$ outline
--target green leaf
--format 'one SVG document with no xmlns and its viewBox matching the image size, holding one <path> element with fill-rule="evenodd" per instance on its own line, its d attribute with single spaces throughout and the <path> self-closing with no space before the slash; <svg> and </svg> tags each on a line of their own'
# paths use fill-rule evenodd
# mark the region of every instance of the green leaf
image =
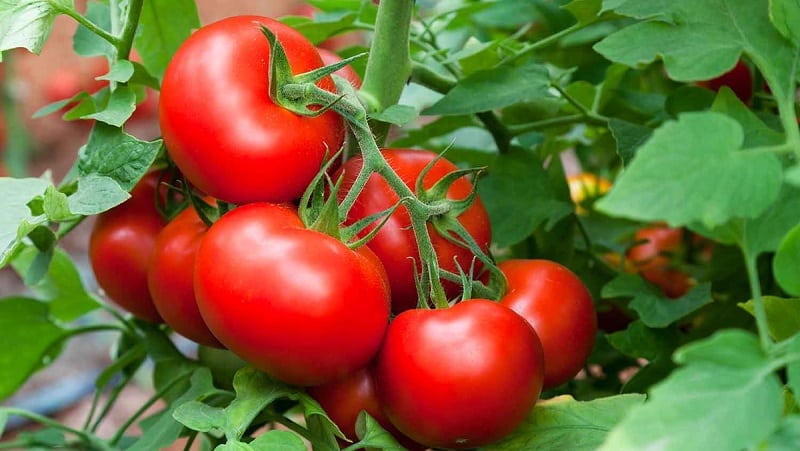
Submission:
<svg viewBox="0 0 800 451">
<path fill-rule="evenodd" d="M 611 118 L 608 125 L 611 132 L 617 144 L 617 152 L 625 167 L 629 164 L 635 155 L 637 150 L 650 138 L 653 132 L 651 128 L 626 121 L 621 119 Z"/>
<path fill-rule="evenodd" d="M 100 79 L 119 82 L 122 83 L 128 82 L 133 76 L 135 72 L 135 66 L 131 61 L 125 60 L 118 60 L 110 69 L 108 73 L 97 78 Z"/>
<path fill-rule="evenodd" d="M 88 216 L 98 214 L 108 210 L 122 203 L 126 200 L 130 198 L 130 194 L 121 187 L 114 179 L 101 175 L 91 174 L 78 179 L 77 191 L 68 197 L 68 205 L 69 211 L 73 214 L 84 215 Z"/>
<path fill-rule="evenodd" d="M 83 315 L 98 308 L 100 303 L 84 288 L 81 276 L 71 258 L 65 251 L 56 248 L 49 263 L 43 278 L 29 287 L 39 299 L 48 303 L 50 314 L 57 319 L 64 322 L 71 322 Z M 14 268 L 20 275 L 26 274 L 39 253 L 35 248 L 29 247 L 22 251 L 13 262 Z"/>
<path fill-rule="evenodd" d="M 0 181 L 0 209 L 3 213 L 0 217 L 0 267 L 6 266 L 14 251 L 20 245 L 20 240 L 32 230 L 35 224 L 42 223 L 44 218 L 34 216 L 27 204 L 36 197 L 43 195 L 50 183 L 46 180 L 39 178 L 22 178 L 22 179 L 2 177 Z"/>
<path fill-rule="evenodd" d="M 137 50 L 147 71 L 160 80 L 163 75 L 170 60 L 179 47 L 191 34 L 195 30 L 201 26 L 195 2 L 191 0 L 145 0 L 143 4 L 139 24 L 139 29 L 134 40 L 134 46 Z"/>
<path fill-rule="evenodd" d="M 598 20 L 601 8 L 602 0 L 574 0 L 562 7 L 574 15 L 579 24 L 586 25 L 590 24 Z"/>
<path fill-rule="evenodd" d="M 191 401 L 178 406 L 175 410 L 172 415 L 174 419 L 190 429 L 201 432 L 209 432 L 215 429 L 221 430 L 225 430 L 226 424 L 226 419 L 224 410 L 219 408 L 210 406 L 200 401 Z"/>
<path fill-rule="evenodd" d="M 787 364 L 786 372 L 787 378 L 787 387 L 791 390 L 795 397 L 795 399 L 800 399 L 800 359 L 795 358 L 795 359 Z M 792 338 L 787 340 L 786 351 L 788 355 L 800 355 L 800 333 L 796 333 Z"/>
<path fill-rule="evenodd" d="M 772 262 L 775 279 L 784 291 L 795 296 L 800 296 L 800 273 L 797 268 L 800 268 L 800 225 L 797 225 L 784 236 L 779 246 Z"/>
<path fill-rule="evenodd" d="M 573 205 L 556 199 L 547 174 L 544 170 L 541 163 L 535 155 L 521 150 L 514 150 L 508 153 L 497 155 L 487 171 L 487 175 L 478 181 L 478 191 L 486 206 L 491 222 L 494 240 L 498 246 L 503 247 L 515 244 L 523 240 L 546 221 L 553 224 L 573 211 Z"/>
<path fill-rule="evenodd" d="M 677 352 L 675 356 L 676 361 L 685 365 L 672 373 L 669 378 L 652 388 L 647 402 L 631 409 L 619 425 L 611 431 L 601 450 L 610 451 L 640 450 L 644 449 L 675 450 L 700 449 L 709 451 L 753 448 L 767 438 L 779 424 L 782 407 L 782 387 L 777 377 L 770 369 L 770 361 L 762 351 L 758 340 L 754 335 L 740 330 L 731 329 L 720 332 L 708 339 L 690 344 Z"/>
<path fill-rule="evenodd" d="M 26 48 L 33 53 L 39 54 L 52 29 L 55 18 L 60 13 L 60 9 L 72 9 L 72 0 L 0 0 L 0 52 L 18 47 Z M 0 61 L 2 57 L 0 53 Z"/>
<path fill-rule="evenodd" d="M 256 451 L 248 444 L 243 442 L 237 441 L 228 441 L 228 442 L 220 445 L 215 448 L 214 451 Z"/>
<path fill-rule="evenodd" d="M 499 442 L 480 449 L 497 451 L 504 450 L 549 450 L 558 451 L 568 449 L 572 451 L 597 449 L 613 426 L 618 423 L 629 410 L 642 404 L 645 395 L 637 394 L 630 394 L 600 398 L 587 402 L 577 401 L 570 396 L 565 395 L 537 403 L 533 410 L 524 423 L 508 436 Z"/>
<path fill-rule="evenodd" d="M 295 29 L 316 45 L 321 43 L 328 38 L 341 32 L 351 30 L 353 25 L 358 18 L 358 15 L 352 11 L 360 7 L 350 8 L 350 11 L 341 11 L 336 13 L 324 14 L 316 14 L 313 21 L 307 17 L 293 16 L 287 16 L 280 20 Z"/>
<path fill-rule="evenodd" d="M 395 438 L 388 432 L 371 416 L 363 409 L 359 414 L 356 421 L 356 433 L 361 439 L 358 443 L 359 446 L 366 448 L 375 448 L 387 451 L 404 451 L 406 448 L 399 444 Z"/>
<path fill-rule="evenodd" d="M 228 421 L 226 427 L 225 433 L 227 437 L 241 438 L 243 434 L 255 417 L 268 405 L 279 398 L 290 397 L 296 394 L 297 390 L 277 381 L 270 379 L 266 374 L 251 367 L 244 367 L 237 372 L 234 378 L 234 389 L 237 396 L 225 410 L 225 414 Z"/>
<path fill-rule="evenodd" d="M 93 119 L 117 127 L 121 127 L 132 114 L 135 109 L 136 101 L 136 94 L 129 86 L 121 85 L 116 88 L 111 94 L 105 107 L 100 111 L 87 115 L 86 118 Z"/>
<path fill-rule="evenodd" d="M 766 449 L 770 451 L 793 451 L 797 449 L 798 443 L 800 443 L 800 415 L 793 415 L 782 418 L 778 428 L 766 441 L 761 449 Z"/>
<path fill-rule="evenodd" d="M 546 97 L 553 97 L 548 91 L 550 86 L 550 78 L 546 67 L 532 60 L 527 60 L 517 67 L 506 64 L 487 70 L 476 72 L 461 80 L 442 98 L 433 105 L 421 113 L 427 115 L 455 115 L 476 113 L 500 108 L 522 102 L 527 102 Z"/>
<path fill-rule="evenodd" d="M 76 54 L 83 56 L 109 56 L 114 55 L 114 47 L 107 41 L 83 26 L 79 25 L 73 37 L 73 49 Z M 100 28 L 110 33 L 111 27 L 111 16 L 109 4 L 96 1 L 88 1 L 85 17 Z"/>
<path fill-rule="evenodd" d="M 684 113 L 677 121 L 669 121 L 655 131 L 650 140 L 639 148 L 636 157 L 617 180 L 612 190 L 595 204 L 598 209 L 612 215 L 645 221 L 665 220 L 673 227 L 698 222 L 710 228 L 723 224 L 734 218 L 753 218 L 763 213 L 778 196 L 781 186 L 782 171 L 780 161 L 772 154 L 740 151 L 744 139 L 741 126 L 734 120 L 718 113 Z"/>
<path fill-rule="evenodd" d="M 770 334 L 776 341 L 782 341 L 796 334 L 800 329 L 800 299 L 788 299 L 771 296 L 764 296 L 762 299 L 767 315 L 767 321 Z M 755 317 L 755 305 L 753 299 L 738 305 L 744 309 Z"/>
<path fill-rule="evenodd" d="M 392 105 L 383 111 L 376 113 L 370 113 L 369 117 L 376 120 L 402 126 L 416 118 L 417 116 L 416 110 L 412 107 L 407 105 Z"/>
<path fill-rule="evenodd" d="M 3 332 L 0 336 L 0 348 L 8 351 L 0 353 L 0 400 L 14 393 L 28 378 L 33 372 L 50 363 L 52 347 L 64 337 L 65 331 L 51 320 L 48 304 L 32 299 L 21 297 L 11 297 L 0 300 L 0 328 Z"/>
<path fill-rule="evenodd" d="M 315 450 L 322 451 L 338 451 L 337 437 L 341 438 L 345 438 L 345 436 L 334 422 L 329 418 L 324 410 L 319 403 L 306 393 L 298 392 L 294 397 L 298 398 L 303 408 L 306 423 L 310 434 L 311 440 L 315 445 Z"/>
<path fill-rule="evenodd" d="M 298 435 L 292 432 L 283 430 L 269 430 L 256 437 L 249 445 L 254 451 L 307 451 L 306 445 Z"/>
<path fill-rule="evenodd" d="M 641 357 L 649 360 L 653 360 L 661 356 L 671 354 L 677 344 L 678 340 L 674 331 L 670 329 L 655 329 L 647 327 L 642 320 L 631 322 L 625 330 L 606 335 L 606 338 L 613 347 L 622 353 L 633 358 L 637 358 Z"/>
<path fill-rule="evenodd" d="M 774 26 L 779 32 L 796 46 L 800 46 L 800 31 L 797 26 L 800 21 L 800 3 L 796 0 L 769 0 L 769 17 Z"/>
<path fill-rule="evenodd" d="M 154 161 L 163 143 L 159 140 L 150 142 L 142 141 L 125 133 L 119 128 L 100 123 L 96 123 L 92 130 L 87 145 L 79 152 L 78 169 L 81 176 L 95 175 L 109 177 L 119 184 L 122 189 L 129 192 L 147 171 Z M 103 192 L 97 194 L 104 197 L 107 193 Z"/>
<path fill-rule="evenodd" d="M 726 86 L 722 86 L 711 107 L 711 111 L 722 113 L 736 120 L 741 125 L 744 135 L 744 140 L 741 147 L 745 149 L 761 146 L 778 145 L 783 143 L 785 139 L 783 134 L 769 127 L 749 108 L 744 104 L 740 100 L 733 91 Z"/>
<path fill-rule="evenodd" d="M 655 287 L 649 284 L 639 276 L 635 274 L 626 274 L 622 273 L 603 287 L 602 292 L 602 298 L 628 297 L 632 298 L 628 306 L 636 311 L 643 323 L 649 327 L 660 328 L 666 327 L 712 301 L 711 290 L 711 284 L 703 283 L 695 286 L 683 296 L 677 299 L 671 299 L 666 297 Z"/>
<path fill-rule="evenodd" d="M 608 59 L 633 67 L 653 61 L 657 57 L 662 58 L 669 76 L 678 81 L 707 80 L 723 74 L 734 67 L 743 52 L 747 54 L 758 66 L 776 97 L 788 101 L 794 98 L 796 50 L 773 26 L 768 14 L 769 10 L 766 0 L 721 0 L 705 1 L 685 0 L 665 1 L 605 0 L 603 10 L 613 10 L 619 14 L 645 20 L 627 27 L 610 35 L 595 46 L 596 50 Z"/>
</svg>

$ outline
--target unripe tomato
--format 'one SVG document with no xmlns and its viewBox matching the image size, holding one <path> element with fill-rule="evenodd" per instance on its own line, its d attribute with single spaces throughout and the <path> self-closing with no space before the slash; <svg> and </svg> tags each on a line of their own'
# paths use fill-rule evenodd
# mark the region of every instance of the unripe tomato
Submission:
<svg viewBox="0 0 800 451">
<path fill-rule="evenodd" d="M 287 383 L 305 386 L 323 384 L 366 366 L 378 350 L 387 327 L 390 311 L 388 286 L 383 269 L 375 256 L 364 245 L 355 252 L 333 237 L 305 228 L 296 211 L 289 206 L 264 203 L 254 203 L 239 207 L 227 213 L 213 224 L 201 242 L 196 259 L 194 286 L 201 314 L 208 327 L 221 343 L 253 366 Z"/>
<path fill-rule="evenodd" d="M 147 269 L 155 245 L 156 237 L 166 225 L 166 221 L 157 210 L 155 203 L 157 186 L 160 176 L 160 172 L 151 172 L 143 178 L 131 192 L 132 197 L 122 204 L 98 216 L 91 233 L 89 245 L 89 259 L 98 284 L 110 299 L 140 319 L 152 322 L 162 322 L 161 318 L 153 303 L 147 284 Z"/>
<path fill-rule="evenodd" d="M 474 299 L 460 302 L 447 309 L 412 309 L 399 314 L 391 324 L 377 359 L 375 378 L 379 400 L 391 422 L 402 432 L 417 442 L 435 448 L 474 448 L 495 442 L 513 431 L 528 415 L 540 395 L 545 368 L 541 345 L 536 333 L 527 321 L 504 305 L 488 300 Z"/>
<path fill-rule="evenodd" d="M 189 339 L 206 346 L 223 347 L 209 330 L 202 318 L 196 302 L 193 283 L 195 259 L 200 243 L 208 229 L 193 207 L 189 207 L 172 220 L 157 236 L 147 274 L 150 293 L 154 304 L 163 320 L 178 333 Z"/>
<path fill-rule="evenodd" d="M 159 110 L 160 125 L 167 151 L 188 181 L 210 196 L 237 204 L 260 201 L 283 202 L 298 199 L 321 167 L 327 155 L 335 153 L 342 144 L 345 130 L 342 118 L 332 110 L 315 117 L 301 116 L 274 103 L 270 97 L 269 75 L 270 43 L 259 28 L 266 25 L 283 45 L 293 73 L 298 74 L 322 67 L 322 61 L 313 44 L 295 30 L 271 18 L 252 16 L 237 16 L 227 18 L 200 28 L 181 45 L 168 65 L 162 83 Z M 326 77 L 317 84 L 323 89 L 334 91 L 333 79 Z"/>
<path fill-rule="evenodd" d="M 544 351 L 545 370 L 544 377 L 544 388 L 549 389 L 569 381 L 582 369 L 593 348 L 597 327 L 596 311 L 590 294 L 580 279 L 566 267 L 548 260 L 528 260 L 519 259 L 500 262 L 499 267 L 508 280 L 508 288 L 506 294 L 500 299 L 500 303 L 515 311 L 531 324 L 539 337 Z"/>
</svg>

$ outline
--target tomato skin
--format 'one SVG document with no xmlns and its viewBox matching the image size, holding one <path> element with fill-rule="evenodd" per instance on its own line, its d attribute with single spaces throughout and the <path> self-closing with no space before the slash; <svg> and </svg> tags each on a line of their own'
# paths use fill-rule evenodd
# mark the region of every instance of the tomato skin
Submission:
<svg viewBox="0 0 800 451">
<path fill-rule="evenodd" d="M 752 98 L 753 94 L 753 76 L 747 65 L 743 61 L 738 61 L 734 67 L 729 71 L 715 78 L 699 82 L 698 84 L 714 91 L 718 91 L 723 86 L 728 86 L 744 104 L 748 104 Z"/>
<path fill-rule="evenodd" d="M 386 269 L 391 287 L 393 312 L 398 313 L 416 307 L 418 297 L 415 285 L 415 262 L 419 265 L 420 258 L 409 215 L 405 207 L 401 206 L 389 218 L 368 245 L 381 261 Z M 348 215 L 347 223 L 351 224 L 359 220 L 392 207 L 399 199 L 386 182 L 377 174 L 372 174 Z M 413 190 L 417 179 L 424 168 L 438 156 L 433 152 L 409 149 L 382 149 L 383 156 L 404 182 Z M 437 233 L 430 223 L 428 228 L 441 268 L 458 274 L 456 261 L 467 271 L 473 259 L 473 255 L 470 250 L 452 243 Z M 480 199 L 476 197 L 474 204 L 457 219 L 486 252 L 491 240 L 491 229 L 488 215 Z M 342 188 L 339 193 L 341 200 L 347 194 L 363 164 L 362 157 L 355 157 L 344 163 L 333 178 L 343 174 Z M 424 187 L 429 188 L 445 175 L 458 168 L 452 163 L 441 157 L 424 178 Z M 469 195 L 474 186 L 462 177 L 450 187 L 446 196 L 451 199 L 463 199 Z M 454 283 L 443 282 L 447 295 L 451 298 L 460 292 L 460 286 Z M 482 266 L 476 261 L 476 273 Z"/>
<path fill-rule="evenodd" d="M 356 90 L 360 88 L 362 84 L 361 78 L 352 66 L 347 65 L 333 73 L 346 79 Z M 339 55 L 332 51 L 324 48 L 317 48 L 324 65 L 331 65 L 342 61 L 342 59 Z"/>
<path fill-rule="evenodd" d="M 287 383 L 304 386 L 322 384 L 366 366 L 378 350 L 387 326 L 390 308 L 385 273 L 367 247 L 353 251 L 337 240 L 320 232 L 305 229 L 293 207 L 264 203 L 253 203 L 234 209 L 215 222 L 202 240 L 196 259 L 194 286 L 201 315 L 209 328 L 222 344 L 255 367 Z"/>
<path fill-rule="evenodd" d="M 664 224 L 656 224 L 638 229 L 634 237 L 634 242 L 639 243 L 629 249 L 627 255 L 643 278 L 661 289 L 665 296 L 675 299 L 684 295 L 691 287 L 692 283 L 688 275 L 673 264 L 671 254 L 679 253 L 683 247 L 684 231 L 680 228 L 671 228 Z"/>
<path fill-rule="evenodd" d="M 155 307 L 147 286 L 147 269 L 157 236 L 167 223 L 158 211 L 154 203 L 156 189 L 160 176 L 159 172 L 151 172 L 144 177 L 131 192 L 132 197 L 122 204 L 110 210 L 98 215 L 90 236 L 89 249 L 90 262 L 98 284 L 110 299 L 137 317 L 150 322 L 159 323 L 163 321 Z"/>
<path fill-rule="evenodd" d="M 313 44 L 295 30 L 270 18 L 254 16 L 237 16 L 224 19 L 199 29 L 182 44 L 167 67 L 162 84 L 159 106 L 159 118 L 164 141 L 171 157 L 190 182 L 210 196 L 234 203 L 291 201 L 299 197 L 323 164 L 326 154 L 339 150 L 344 138 L 344 122 L 335 112 L 329 111 L 315 118 L 300 116 L 273 103 L 269 96 L 269 42 L 260 30 L 259 24 L 263 24 L 275 33 L 285 49 L 294 74 L 322 67 L 322 61 Z M 336 90 L 332 79 L 327 77 L 319 82 L 319 86 L 330 91 Z"/>
<path fill-rule="evenodd" d="M 378 396 L 390 421 L 402 432 L 421 444 L 434 448 L 473 448 L 494 442 L 508 434 L 522 422 L 537 401 L 542 388 L 544 365 L 542 348 L 536 333 L 523 318 L 499 303 L 481 299 L 461 301 L 448 309 L 412 309 L 399 314 L 390 325 L 382 348 L 378 356 L 375 374 Z"/>
<path fill-rule="evenodd" d="M 201 317 L 196 301 L 193 282 L 195 257 L 201 241 L 209 227 L 200 219 L 194 208 L 189 207 L 172 220 L 157 236 L 147 273 L 149 290 L 154 304 L 163 320 L 178 333 L 191 340 L 205 346 L 222 347 L 221 343 L 215 338 Z"/>
<path fill-rule="evenodd" d="M 508 286 L 506 294 L 500 299 L 500 303 L 515 311 L 529 322 L 537 333 L 542 343 L 545 364 L 544 389 L 549 389 L 569 381 L 580 371 L 592 351 L 597 330 L 597 316 L 591 295 L 578 277 L 563 265 L 547 260 L 534 260 L 517 259 L 501 262 L 498 266 L 507 278 Z"/>
</svg>

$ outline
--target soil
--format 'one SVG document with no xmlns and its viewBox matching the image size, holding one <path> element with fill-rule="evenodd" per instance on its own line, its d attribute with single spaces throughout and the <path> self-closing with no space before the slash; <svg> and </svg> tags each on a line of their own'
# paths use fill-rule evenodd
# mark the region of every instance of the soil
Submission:
<svg viewBox="0 0 800 451">
<path fill-rule="evenodd" d="M 51 101 L 47 99 L 48 86 L 59 71 L 90 73 L 92 61 L 76 56 L 72 50 L 72 36 L 77 27 L 75 22 L 64 15 L 56 19 L 52 34 L 39 56 L 18 50 L 13 53 L 10 73 L 6 74 L 7 90 L 15 101 L 32 144 L 31 162 L 28 173 L 36 177 L 50 170 L 55 181 L 62 179 L 77 158 L 78 149 L 86 142 L 90 129 L 85 123 L 63 121 L 57 113 L 34 119 L 33 113 Z M 28 408 L 51 416 L 74 427 L 81 427 L 90 408 L 95 376 L 110 362 L 109 354 L 114 337 L 109 334 L 96 334 L 72 340 L 54 364 L 34 375 L 16 395 L 4 401 L 2 405 L 11 405 Z M 275 17 L 287 14 L 299 5 L 300 1 L 282 0 L 238 0 L 234 2 L 218 0 L 197 0 L 201 23 L 206 24 L 231 15 L 254 14 Z M 110 437 L 126 419 L 149 399 L 152 393 L 148 374 L 144 374 L 124 391 L 112 413 L 101 426 L 99 436 Z M 93 222 L 90 217 L 60 243 L 73 257 L 89 290 L 97 290 L 88 262 L 88 238 Z M 153 116 L 147 119 L 130 122 L 126 127 L 127 132 L 143 139 L 155 139 L 159 134 L 157 119 Z M 0 271 L 0 297 L 23 293 L 27 290 L 12 270 L 7 268 Z M 3 441 L 22 430 L 35 429 L 35 425 L 21 424 L 12 420 Z M 79 10 L 84 10 L 86 0 L 77 0 L 76 4 Z M 179 342 L 189 353 L 193 349 L 190 343 Z M 184 445 L 180 443 L 170 449 L 183 449 Z"/>
</svg>

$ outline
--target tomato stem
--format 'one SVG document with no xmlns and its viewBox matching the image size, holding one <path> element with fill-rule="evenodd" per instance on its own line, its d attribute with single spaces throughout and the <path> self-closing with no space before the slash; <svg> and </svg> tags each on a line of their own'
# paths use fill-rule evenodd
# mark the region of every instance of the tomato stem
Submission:
<svg viewBox="0 0 800 451">
<path fill-rule="evenodd" d="M 769 352 L 774 344 L 769 335 L 766 310 L 764 304 L 762 296 L 760 283 L 756 266 L 756 258 L 745 246 L 741 246 L 752 297 L 754 304 L 754 312 L 759 336 L 762 346 L 765 352 Z"/>
</svg>

